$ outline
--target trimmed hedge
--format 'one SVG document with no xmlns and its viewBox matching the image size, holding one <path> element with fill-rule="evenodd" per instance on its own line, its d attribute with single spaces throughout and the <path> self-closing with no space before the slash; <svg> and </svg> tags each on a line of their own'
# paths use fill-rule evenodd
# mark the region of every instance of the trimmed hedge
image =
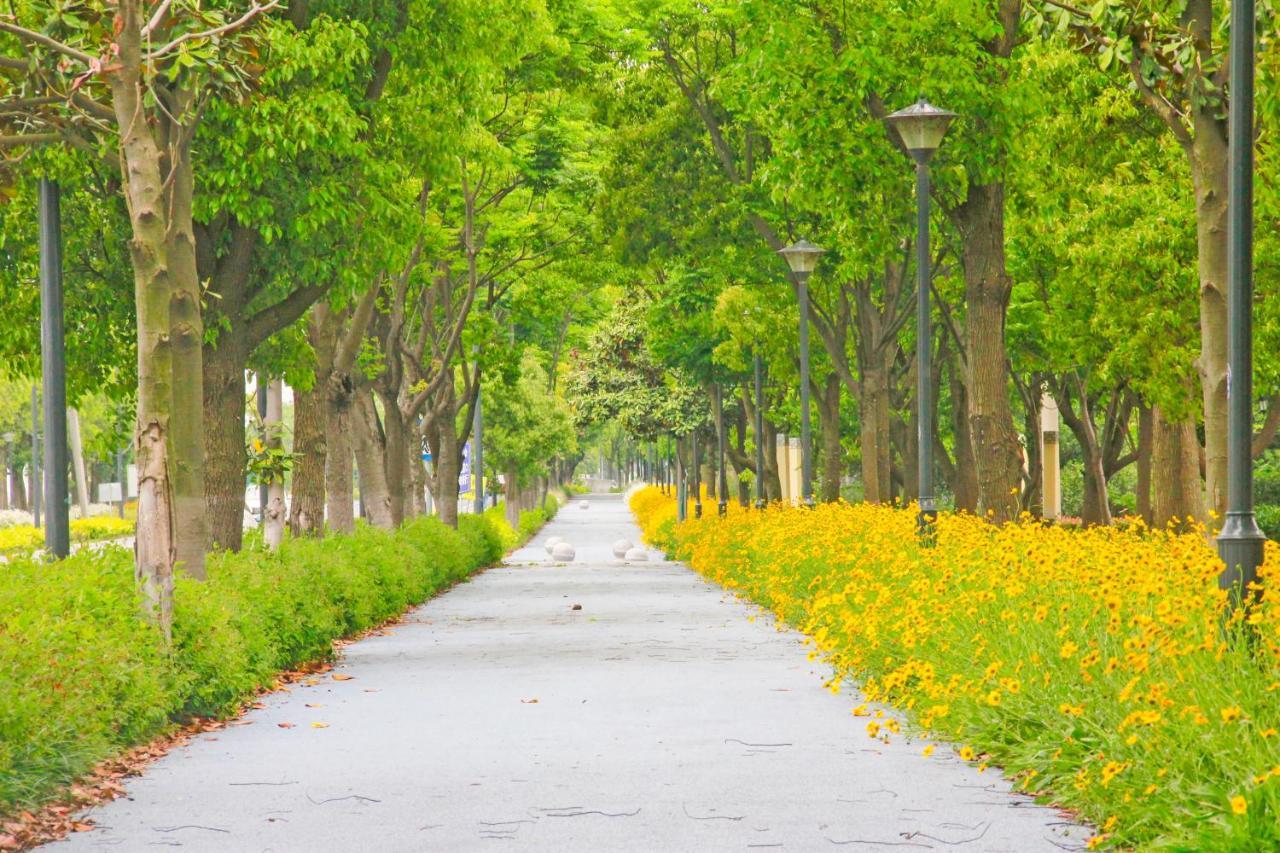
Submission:
<svg viewBox="0 0 1280 853">
<path fill-rule="evenodd" d="M 0 567 L 0 814 L 41 802 L 106 758 L 193 716 L 227 716 L 284 670 L 333 656 L 332 641 L 382 623 L 474 572 L 499 560 L 517 535 L 500 519 L 463 516 L 457 531 L 432 518 L 415 519 L 394 533 L 361 525 L 354 534 L 323 539 L 290 539 L 275 553 L 256 550 L 211 555 L 205 584 L 180 577 L 176 588 L 173 647 L 167 652 L 157 631 L 142 619 L 130 552 L 116 546 L 82 551 L 57 564 L 21 558 Z"/>
</svg>

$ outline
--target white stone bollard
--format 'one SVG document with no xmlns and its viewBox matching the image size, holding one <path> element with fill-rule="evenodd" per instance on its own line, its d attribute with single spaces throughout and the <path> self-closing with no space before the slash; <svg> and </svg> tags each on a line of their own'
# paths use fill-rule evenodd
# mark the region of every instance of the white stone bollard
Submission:
<svg viewBox="0 0 1280 853">
<path fill-rule="evenodd" d="M 570 543 L 562 541 L 556 544 L 552 552 L 552 558 L 559 562 L 569 562 L 574 560 L 576 556 L 576 551 Z"/>
<path fill-rule="evenodd" d="M 634 544 L 628 539 L 623 538 L 615 541 L 612 547 L 614 555 L 619 559 L 625 558 L 627 552 L 633 548 Z"/>
<path fill-rule="evenodd" d="M 639 562 L 648 561 L 649 558 L 648 551 L 639 547 L 633 547 L 624 554 L 627 561 Z"/>
<path fill-rule="evenodd" d="M 552 553 L 556 545 L 564 541 L 563 537 L 554 536 L 549 538 L 545 544 L 545 549 L 548 554 Z"/>
<path fill-rule="evenodd" d="M 589 501 L 585 500 L 582 500 L 579 505 L 580 510 L 588 510 L 590 507 Z"/>
</svg>

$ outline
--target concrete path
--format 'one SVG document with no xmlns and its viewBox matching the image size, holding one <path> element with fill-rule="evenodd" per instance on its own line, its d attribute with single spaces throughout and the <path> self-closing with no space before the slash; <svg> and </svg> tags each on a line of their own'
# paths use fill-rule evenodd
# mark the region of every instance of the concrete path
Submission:
<svg viewBox="0 0 1280 853">
<path fill-rule="evenodd" d="M 679 565 L 656 561 L 623 565 L 609 551 L 613 539 L 639 537 L 619 496 L 596 496 L 586 511 L 571 503 L 530 547 L 411 614 L 403 626 L 350 647 L 336 672 L 349 677 L 272 696 L 242 724 L 204 737 L 164 758 L 128 786 L 129 797 L 91 813 L 101 828 L 54 845 L 59 851 L 136 850 L 175 847 L 190 851 L 674 851 L 955 849 L 1022 853 L 1081 849 L 1090 832 L 1014 793 L 993 769 L 981 775 L 943 746 L 927 759 L 918 743 L 879 744 L 849 712 L 857 695 L 823 690 L 824 667 L 810 662 L 798 633 L 777 630 L 770 620 Z M 542 544 L 556 534 L 578 547 L 578 560 L 568 567 L 550 564 Z"/>
</svg>

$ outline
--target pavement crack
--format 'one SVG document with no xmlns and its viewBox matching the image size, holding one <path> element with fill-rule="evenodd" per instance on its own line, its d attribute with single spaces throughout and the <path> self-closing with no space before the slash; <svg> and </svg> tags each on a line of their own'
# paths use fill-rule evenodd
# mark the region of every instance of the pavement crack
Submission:
<svg viewBox="0 0 1280 853">
<path fill-rule="evenodd" d="M 321 805 L 329 803 L 350 800 L 356 800 L 371 803 L 381 803 L 381 800 L 361 795 L 355 794 L 339 797 L 335 797 L 319 800 L 313 799 L 309 793 L 305 797 L 314 805 Z"/>
<path fill-rule="evenodd" d="M 575 817 L 592 815 L 596 815 L 613 818 L 637 816 L 642 809 L 638 806 L 637 809 L 631 812 L 622 812 L 614 813 L 597 810 L 564 811 L 556 812 L 547 811 L 543 814 L 548 817 Z"/>
<path fill-rule="evenodd" d="M 986 823 L 978 834 L 972 837 L 953 841 L 945 839 L 922 832 L 917 831 L 900 834 L 904 839 L 924 838 L 929 839 L 950 846 L 957 846 L 972 843 L 982 839 L 987 833 L 991 825 L 990 823 Z"/>
<path fill-rule="evenodd" d="M 728 738 L 723 741 L 727 744 L 734 743 L 751 748 L 777 748 L 794 746 L 792 743 L 751 743 L 735 738 Z"/>
<path fill-rule="evenodd" d="M 690 813 L 687 806 L 682 803 L 682 808 L 686 816 L 694 820 L 706 821 L 713 820 L 742 821 L 746 815 L 733 816 L 729 815 L 717 815 L 697 816 Z"/>
<path fill-rule="evenodd" d="M 934 849 L 931 845 L 918 843 L 907 841 L 884 841 L 865 839 L 836 840 L 828 837 L 826 840 L 833 845 L 842 846 L 853 845 L 855 844 L 894 847 L 910 847 L 928 849 Z"/>
<path fill-rule="evenodd" d="M 187 829 L 196 829 L 227 834 L 230 834 L 231 830 L 224 828 L 201 825 L 181 825 L 170 827 L 153 827 L 154 831 L 165 833 L 175 832 Z"/>
</svg>

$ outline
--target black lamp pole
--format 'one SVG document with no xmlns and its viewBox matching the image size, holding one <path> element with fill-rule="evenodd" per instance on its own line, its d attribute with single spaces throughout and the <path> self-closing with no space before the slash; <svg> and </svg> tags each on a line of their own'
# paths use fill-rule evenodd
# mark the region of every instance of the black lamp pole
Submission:
<svg viewBox="0 0 1280 853">
<path fill-rule="evenodd" d="M 753 357 L 754 377 L 754 387 L 756 407 L 754 428 L 756 440 L 756 509 L 764 509 L 766 505 L 765 492 L 765 457 L 763 423 L 762 366 L 758 348 Z"/>
<path fill-rule="evenodd" d="M 809 303 L 808 282 L 820 256 L 825 250 L 803 239 L 779 252 L 787 261 L 795 278 L 799 308 L 799 341 L 801 417 L 802 502 L 805 507 L 814 507 L 812 483 L 812 446 L 810 400 Z"/>
<path fill-rule="evenodd" d="M 728 484 L 726 466 L 726 449 L 722 391 L 721 387 L 718 383 L 713 386 L 717 437 L 717 465 L 718 477 L 717 484 L 718 514 L 722 517 L 727 514 L 728 499 L 727 494 Z"/>
<path fill-rule="evenodd" d="M 70 551 L 69 519 L 67 415 L 63 304 L 62 239 L 60 217 L 60 190 L 57 183 L 42 177 L 39 186 L 39 217 L 42 367 L 45 438 L 44 444 L 45 540 L 50 556 L 60 559 L 68 556 Z"/>
<path fill-rule="evenodd" d="M 916 166 L 917 224 L 917 387 L 918 429 L 918 527 L 921 540 L 930 541 L 935 531 L 937 512 L 933 474 L 933 418 L 931 376 L 931 337 L 930 291 L 931 283 L 930 220 L 930 196 L 931 188 L 929 164 L 955 114 L 933 107 L 922 97 L 916 104 L 890 115 L 886 120 L 896 130 Z"/>
<path fill-rule="evenodd" d="M 1228 508 L 1217 546 L 1226 567 L 1219 578 L 1219 587 L 1230 591 L 1232 607 L 1242 604 L 1249 585 L 1255 582 L 1264 557 L 1265 535 L 1258 526 L 1254 512 L 1252 465 L 1252 402 L 1253 188 L 1254 157 L 1253 142 L 1255 22 L 1255 0 L 1235 0 L 1232 6 L 1230 57 L 1228 262 Z"/>
</svg>

